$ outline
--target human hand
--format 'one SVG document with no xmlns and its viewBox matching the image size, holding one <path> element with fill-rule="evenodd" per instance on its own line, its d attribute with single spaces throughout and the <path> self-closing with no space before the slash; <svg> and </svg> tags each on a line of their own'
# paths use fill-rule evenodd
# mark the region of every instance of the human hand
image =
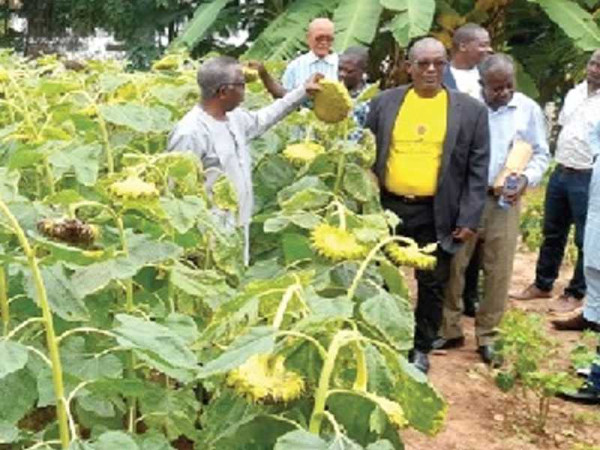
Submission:
<svg viewBox="0 0 600 450">
<path fill-rule="evenodd" d="M 265 75 L 267 71 L 263 63 L 259 61 L 253 60 L 252 60 L 245 63 L 245 66 L 249 68 L 249 69 L 256 70 L 261 77 Z"/>
<path fill-rule="evenodd" d="M 514 205 L 520 198 L 526 190 L 528 183 L 527 177 L 524 175 L 520 175 L 518 181 L 517 187 L 514 191 L 504 193 L 504 198 L 509 204 Z"/>
<path fill-rule="evenodd" d="M 452 232 L 452 236 L 454 240 L 459 242 L 463 242 L 463 243 L 471 239 L 477 235 L 476 231 L 466 227 L 458 227 Z"/>
<path fill-rule="evenodd" d="M 320 73 L 315 73 L 309 78 L 305 84 L 305 88 L 308 95 L 312 97 L 313 96 L 318 92 L 321 90 L 321 85 L 320 87 L 319 81 L 324 78 L 324 75 Z"/>
</svg>

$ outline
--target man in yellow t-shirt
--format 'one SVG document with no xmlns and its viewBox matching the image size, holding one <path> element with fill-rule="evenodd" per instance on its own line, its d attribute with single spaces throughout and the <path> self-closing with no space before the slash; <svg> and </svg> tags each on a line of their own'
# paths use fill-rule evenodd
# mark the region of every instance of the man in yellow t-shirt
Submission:
<svg viewBox="0 0 600 450">
<path fill-rule="evenodd" d="M 442 43 L 432 38 L 425 38 L 416 42 L 409 51 L 407 69 L 412 78 L 412 84 L 384 91 L 371 102 L 367 125 L 376 136 L 377 156 L 373 170 L 379 181 L 383 206 L 397 214 L 402 221 L 396 232 L 411 237 L 420 245 L 438 242 L 436 269 L 432 271 L 416 270 L 418 291 L 415 314 L 415 335 L 414 348 L 410 355 L 414 365 L 425 373 L 429 370 L 428 354 L 442 321 L 442 304 L 452 256 L 464 242 L 473 237 L 478 226 L 486 197 L 489 150 L 489 134 L 486 107 L 466 94 L 444 88 L 442 84 L 443 71 L 447 64 L 447 53 Z"/>
</svg>

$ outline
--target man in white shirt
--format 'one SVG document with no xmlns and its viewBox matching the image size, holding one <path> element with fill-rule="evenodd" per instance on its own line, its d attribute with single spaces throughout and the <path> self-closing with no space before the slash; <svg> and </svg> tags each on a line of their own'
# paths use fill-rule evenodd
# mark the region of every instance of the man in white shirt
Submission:
<svg viewBox="0 0 600 450">
<path fill-rule="evenodd" d="M 481 94 L 480 75 L 477 67 L 483 60 L 488 55 L 492 53 L 489 34 L 486 29 L 478 25 L 469 23 L 462 26 L 456 30 L 453 36 L 453 46 L 451 60 L 444 73 L 444 83 L 448 88 L 457 90 L 468 94 L 474 98 L 483 101 Z"/>
<path fill-rule="evenodd" d="M 242 67 L 236 59 L 228 57 L 219 57 L 206 60 L 199 69 L 197 77 L 203 99 L 177 123 L 168 140 L 168 151 L 191 152 L 199 158 L 205 172 L 207 192 L 210 198 L 213 185 L 221 175 L 226 176 L 235 188 L 238 201 L 238 215 L 214 209 L 213 213 L 220 218 L 225 228 L 242 227 L 244 231 L 245 252 L 244 259 L 247 265 L 249 261 L 249 228 L 254 202 L 251 175 L 251 158 L 248 141 L 259 136 L 298 107 L 308 96 L 320 89 L 318 82 L 322 75 L 316 74 L 303 84 L 292 90 L 281 99 L 257 111 L 249 111 L 238 106 L 244 101 L 245 84 Z"/>
<path fill-rule="evenodd" d="M 583 245 L 589 195 L 589 186 L 592 173 L 594 151 L 591 145 L 589 136 L 600 119 L 600 50 L 596 50 L 588 62 L 586 69 L 586 80 L 569 91 L 559 118 L 559 123 L 562 127 L 558 137 L 555 158 L 557 165 L 550 178 L 546 191 L 544 208 L 543 241 L 538 258 L 535 281 L 522 292 L 510 294 L 514 299 L 527 300 L 538 298 L 551 298 L 552 289 L 560 268 L 571 225 L 575 225 L 575 242 L 578 252 L 574 273 L 567 288 L 550 306 L 552 312 L 569 312 L 581 306 L 581 301 L 586 293 L 586 284 L 583 268 Z"/>
<path fill-rule="evenodd" d="M 281 84 L 274 79 L 270 75 L 262 65 L 256 65 L 260 77 L 265 87 L 274 98 L 281 98 L 288 92 L 303 84 L 309 77 L 316 73 L 320 73 L 327 79 L 338 80 L 338 67 L 339 59 L 338 54 L 332 51 L 335 30 L 333 22 L 326 18 L 315 18 L 308 26 L 307 36 L 308 52 L 301 55 L 289 63 L 283 75 Z"/>
<path fill-rule="evenodd" d="M 478 65 L 492 52 L 490 45 L 490 36 L 486 29 L 478 25 L 470 23 L 457 28 L 453 36 L 453 46 L 450 64 L 446 66 L 443 83 L 450 89 L 455 89 L 483 102 Z M 471 317 L 475 317 L 476 307 L 479 301 L 478 287 L 480 251 L 478 246 L 473 253 L 471 261 L 465 273 L 465 283 L 463 297 L 464 314 Z"/>
</svg>

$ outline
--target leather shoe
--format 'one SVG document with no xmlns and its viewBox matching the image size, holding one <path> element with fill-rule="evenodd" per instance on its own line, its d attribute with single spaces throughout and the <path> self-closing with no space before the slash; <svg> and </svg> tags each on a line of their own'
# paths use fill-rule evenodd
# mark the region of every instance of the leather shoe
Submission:
<svg viewBox="0 0 600 450">
<path fill-rule="evenodd" d="M 437 350 L 442 350 L 458 348 L 465 346 L 465 339 L 463 335 L 459 337 L 446 339 L 441 337 L 436 339 L 432 344 L 432 349 Z"/>
<path fill-rule="evenodd" d="M 551 302 L 549 306 L 549 312 L 564 313 L 571 312 L 578 308 L 582 305 L 583 301 L 571 295 L 567 294 L 562 294 L 556 299 Z"/>
<path fill-rule="evenodd" d="M 500 357 L 494 350 L 492 345 L 480 345 L 477 350 L 478 353 L 485 364 L 490 365 L 495 368 L 500 367 L 501 363 Z"/>
<path fill-rule="evenodd" d="M 568 319 L 560 320 L 552 320 L 551 322 L 555 329 L 563 331 L 580 331 L 589 330 L 597 332 L 600 332 L 600 324 L 586 320 L 582 313 L 580 313 Z"/>
<path fill-rule="evenodd" d="M 545 291 L 538 288 L 535 284 L 531 284 L 526 288 L 522 291 L 517 293 L 509 293 L 509 297 L 518 300 L 529 300 L 545 298 L 551 298 L 552 296 L 551 291 Z"/>
<path fill-rule="evenodd" d="M 412 361 L 413 366 L 425 374 L 427 374 L 429 370 L 430 366 L 429 358 L 427 353 L 422 352 L 418 350 L 414 350 L 412 354 L 411 363 Z"/>
<path fill-rule="evenodd" d="M 591 383 L 586 382 L 583 386 L 576 391 L 572 392 L 561 392 L 556 395 L 565 400 L 585 404 L 600 404 L 600 390 L 596 389 Z"/>
</svg>

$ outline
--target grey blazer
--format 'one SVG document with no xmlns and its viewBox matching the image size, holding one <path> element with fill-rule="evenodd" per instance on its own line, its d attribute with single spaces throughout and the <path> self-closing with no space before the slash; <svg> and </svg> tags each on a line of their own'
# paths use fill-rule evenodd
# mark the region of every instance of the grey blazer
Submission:
<svg viewBox="0 0 600 450">
<path fill-rule="evenodd" d="M 487 109 L 482 103 L 462 93 L 446 88 L 448 93 L 448 114 L 446 135 L 443 146 L 442 164 L 438 178 L 438 188 L 434 198 L 434 213 L 437 238 L 442 248 L 449 253 L 455 253 L 461 244 L 453 240 L 451 234 L 456 227 L 478 228 L 486 197 L 489 157 L 489 134 Z M 406 85 L 384 91 L 371 101 L 370 110 L 366 125 L 376 136 L 377 157 L 373 169 L 383 187 L 393 128 L 407 90 L 412 86 Z"/>
</svg>

